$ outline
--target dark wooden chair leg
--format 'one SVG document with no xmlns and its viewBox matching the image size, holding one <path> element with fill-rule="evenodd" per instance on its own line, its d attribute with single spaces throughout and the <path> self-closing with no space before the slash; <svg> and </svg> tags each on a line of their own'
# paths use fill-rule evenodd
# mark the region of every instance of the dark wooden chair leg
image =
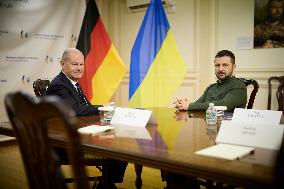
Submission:
<svg viewBox="0 0 284 189">
<path fill-rule="evenodd" d="M 110 185 L 108 177 L 108 167 L 109 165 L 107 161 L 104 161 L 103 165 L 102 170 L 103 184 L 104 188 L 108 189 L 109 187 L 110 189 Z"/>
<path fill-rule="evenodd" d="M 205 183 L 204 184 L 206 188 L 207 189 L 213 189 L 214 188 L 214 184 L 213 180 L 206 179 Z"/>
<path fill-rule="evenodd" d="M 223 189 L 223 183 L 219 182 L 216 183 L 216 188 L 219 189 Z"/>
<path fill-rule="evenodd" d="M 141 175 L 142 173 L 143 165 L 135 164 L 134 163 L 136 175 L 136 179 L 135 184 L 137 189 L 141 189 L 142 187 L 142 179 Z"/>
</svg>

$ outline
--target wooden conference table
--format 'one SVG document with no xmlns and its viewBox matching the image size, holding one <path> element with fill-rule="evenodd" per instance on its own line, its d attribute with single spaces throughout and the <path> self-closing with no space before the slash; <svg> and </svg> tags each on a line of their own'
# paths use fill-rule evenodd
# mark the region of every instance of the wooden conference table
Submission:
<svg viewBox="0 0 284 189">
<path fill-rule="evenodd" d="M 174 109 L 162 108 L 154 108 L 153 112 L 159 124 L 155 125 L 148 124 L 147 127 L 136 131 L 118 127 L 113 130 L 97 135 L 81 135 L 82 144 L 85 152 L 108 158 L 117 159 L 175 172 L 199 177 L 200 178 L 208 179 L 247 188 L 269 188 L 274 179 L 274 163 L 277 151 L 262 149 L 255 149 L 255 153 L 241 159 L 232 161 L 197 155 L 193 153 L 204 148 L 214 145 L 214 140 L 217 134 L 218 128 L 208 128 L 205 121 L 203 112 L 189 112 L 185 111 L 176 113 Z M 50 135 L 54 146 L 65 147 L 64 137 L 59 123 L 55 120 L 51 120 Z M 83 116 L 78 118 L 78 128 L 94 124 L 98 124 L 99 116 Z M 4 134 L 13 136 L 13 131 L 9 125 L 2 124 L 0 127 L 0 134 Z"/>
</svg>

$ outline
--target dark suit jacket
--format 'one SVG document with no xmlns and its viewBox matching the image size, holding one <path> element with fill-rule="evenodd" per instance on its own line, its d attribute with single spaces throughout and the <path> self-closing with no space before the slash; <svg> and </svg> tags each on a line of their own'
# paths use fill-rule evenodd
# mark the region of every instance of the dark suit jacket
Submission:
<svg viewBox="0 0 284 189">
<path fill-rule="evenodd" d="M 80 97 L 76 89 L 70 81 L 65 75 L 63 72 L 59 72 L 61 73 L 55 77 L 51 82 L 47 90 L 47 95 L 55 95 L 60 97 L 61 98 L 68 104 L 73 108 L 76 113 L 77 116 L 91 115 L 95 114 L 99 114 L 98 108 L 99 106 L 88 105 L 84 105 L 81 101 Z"/>
</svg>

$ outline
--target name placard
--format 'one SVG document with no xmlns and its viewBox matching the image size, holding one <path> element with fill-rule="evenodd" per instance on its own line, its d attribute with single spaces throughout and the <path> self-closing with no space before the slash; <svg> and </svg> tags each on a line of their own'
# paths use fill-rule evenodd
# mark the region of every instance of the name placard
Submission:
<svg viewBox="0 0 284 189">
<path fill-rule="evenodd" d="M 271 125 L 279 124 L 281 119 L 282 111 L 261 110 L 253 109 L 248 109 L 236 108 L 234 111 L 234 112 L 232 120 L 234 122 L 245 122 L 257 124 L 267 124 Z"/>
<path fill-rule="evenodd" d="M 114 113 L 114 114 L 111 120 L 111 125 L 123 125 L 132 126 L 145 127 L 151 115 L 152 111 L 148 110 L 140 109 L 126 108 L 116 107 Z"/>
<path fill-rule="evenodd" d="M 255 147 L 262 148 L 274 149 L 276 150 L 280 149 L 284 129 L 284 125 L 274 124 L 246 123 L 248 122 L 235 122 L 231 121 L 223 120 L 220 127 L 218 134 L 216 138 L 216 143 L 221 143 L 238 145 Z"/>
</svg>

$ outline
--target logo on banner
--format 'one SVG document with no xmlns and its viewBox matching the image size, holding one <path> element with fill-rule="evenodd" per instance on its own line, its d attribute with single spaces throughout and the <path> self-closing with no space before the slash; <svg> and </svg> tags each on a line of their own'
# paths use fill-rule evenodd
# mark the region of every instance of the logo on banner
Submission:
<svg viewBox="0 0 284 189">
<path fill-rule="evenodd" d="M 13 6 L 11 2 L 6 2 L 0 1 L 0 7 L 3 8 L 12 8 Z"/>
<path fill-rule="evenodd" d="M 20 36 L 22 40 L 27 39 L 30 37 L 37 39 L 41 39 L 56 40 L 61 39 L 59 38 L 64 38 L 64 36 L 63 35 L 55 34 L 51 34 L 35 33 L 30 33 L 23 30 L 21 30 L 20 35 Z M 76 39 L 74 40 L 77 40 L 77 37 L 76 36 L 72 37 Z"/>
<path fill-rule="evenodd" d="M 71 42 L 75 47 L 78 39 L 78 36 L 77 36 L 73 34 L 71 36 Z"/>
<path fill-rule="evenodd" d="M 48 55 L 47 55 L 45 59 L 45 63 L 52 63 L 53 61 L 53 57 L 52 57 Z"/>
<path fill-rule="evenodd" d="M 7 79 L 0 79 L 0 83 L 2 84 L 3 83 L 7 83 Z"/>
<path fill-rule="evenodd" d="M 25 84 L 30 83 L 30 77 L 28 76 L 23 75 L 22 78 L 22 83 Z"/>
<path fill-rule="evenodd" d="M 0 8 L 12 8 L 19 3 L 27 3 L 30 1 L 28 0 L 14 0 L 14 2 L 10 0 L 9 2 L 5 2 L 9 0 L 0 0 Z"/>
<path fill-rule="evenodd" d="M 20 35 L 22 40 L 25 39 L 27 39 L 29 35 L 27 31 L 26 33 L 24 30 L 21 30 Z"/>
<path fill-rule="evenodd" d="M 76 35 L 72 34 L 71 36 L 71 40 L 74 42 L 76 42 L 78 38 Z"/>
</svg>

